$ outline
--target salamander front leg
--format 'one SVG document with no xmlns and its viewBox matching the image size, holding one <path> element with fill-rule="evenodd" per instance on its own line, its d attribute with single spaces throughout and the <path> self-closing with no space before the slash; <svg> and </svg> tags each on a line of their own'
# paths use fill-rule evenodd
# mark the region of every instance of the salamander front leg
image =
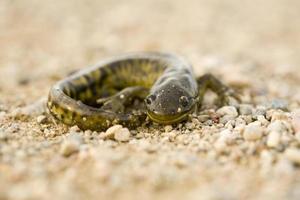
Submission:
<svg viewBox="0 0 300 200">
<path fill-rule="evenodd" d="M 208 89 L 212 90 L 214 92 L 218 95 L 218 105 L 220 106 L 225 105 L 229 103 L 229 98 L 230 96 L 234 98 L 239 101 L 240 101 L 240 99 L 238 95 L 232 89 L 225 85 L 214 76 L 211 74 L 206 74 L 202 76 L 197 78 L 197 81 L 199 89 L 199 103 L 201 104 L 202 101 L 205 93 L 207 90 Z"/>
<path fill-rule="evenodd" d="M 149 89 L 139 86 L 135 86 L 131 87 L 128 87 L 113 95 L 105 98 L 97 99 L 97 103 L 101 105 L 101 109 L 108 110 L 117 113 L 123 113 L 125 110 L 126 106 L 132 103 L 134 99 L 144 99 L 147 95 L 149 93 Z"/>
</svg>

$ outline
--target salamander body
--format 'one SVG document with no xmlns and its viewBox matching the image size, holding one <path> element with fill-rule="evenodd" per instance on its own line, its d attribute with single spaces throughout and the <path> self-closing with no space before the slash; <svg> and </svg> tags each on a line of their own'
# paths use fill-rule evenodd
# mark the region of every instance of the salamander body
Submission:
<svg viewBox="0 0 300 200">
<path fill-rule="evenodd" d="M 96 65 L 79 71 L 55 84 L 50 90 L 47 105 L 50 112 L 55 118 L 68 125 L 78 125 L 81 129 L 100 130 L 104 130 L 114 124 L 121 124 L 128 127 L 135 127 L 141 125 L 144 121 L 147 115 L 152 120 L 158 123 L 165 124 L 171 124 L 185 120 L 189 114 L 195 111 L 200 104 L 206 89 L 209 88 L 213 90 L 224 99 L 224 92 L 226 87 L 211 75 L 205 75 L 197 79 L 194 74 L 190 64 L 180 57 L 171 54 L 159 53 L 146 53 L 128 54 L 104 60 Z M 125 107 L 136 98 L 144 99 L 146 110 L 138 113 L 124 112 Z"/>
</svg>

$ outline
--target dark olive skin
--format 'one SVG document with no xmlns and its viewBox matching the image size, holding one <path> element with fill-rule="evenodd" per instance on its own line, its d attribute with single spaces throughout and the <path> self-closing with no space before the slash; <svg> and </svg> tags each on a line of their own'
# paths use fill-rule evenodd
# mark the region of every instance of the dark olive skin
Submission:
<svg viewBox="0 0 300 200">
<path fill-rule="evenodd" d="M 187 118 L 188 114 L 196 110 L 197 104 L 197 97 L 198 91 L 197 84 L 191 69 L 187 68 L 182 69 L 178 67 L 175 71 L 171 70 L 158 79 L 150 91 L 150 93 L 145 100 L 147 109 L 147 113 L 150 119 L 156 122 L 164 124 L 170 124 L 174 123 L 179 122 Z"/>
<path fill-rule="evenodd" d="M 195 78 L 191 65 L 182 58 L 172 54 L 149 52 L 138 53 L 123 55 L 107 59 L 94 66 L 79 71 L 53 85 L 49 93 L 47 105 L 50 113 L 58 120 L 68 125 L 76 125 L 82 129 L 86 129 L 102 131 L 114 124 L 120 124 L 132 128 L 139 126 L 144 122 L 147 116 L 152 120 L 161 124 L 172 124 L 185 120 L 189 114 L 197 110 L 207 89 L 210 89 L 218 94 L 221 103 L 227 103 L 227 96 L 228 88 L 211 74 L 206 74 L 198 78 Z M 146 111 L 142 109 L 138 112 L 124 112 L 126 107 L 131 104 L 134 98 L 145 99 Z"/>
</svg>

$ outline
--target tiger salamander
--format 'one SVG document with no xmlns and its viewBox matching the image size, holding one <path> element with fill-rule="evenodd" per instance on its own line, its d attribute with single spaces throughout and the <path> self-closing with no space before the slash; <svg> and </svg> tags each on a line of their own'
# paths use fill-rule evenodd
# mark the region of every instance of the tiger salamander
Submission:
<svg viewBox="0 0 300 200">
<path fill-rule="evenodd" d="M 200 107 L 205 92 L 209 88 L 217 94 L 221 103 L 227 103 L 229 92 L 230 90 L 211 74 L 206 74 L 197 78 L 195 76 L 191 65 L 182 58 L 171 54 L 161 53 L 146 53 L 139 53 L 123 55 L 105 60 L 92 67 L 81 70 L 74 74 L 58 82 L 50 89 L 47 106 L 51 114 L 57 119 L 68 125 L 78 125 L 81 129 L 100 130 L 104 130 L 114 124 L 121 124 L 128 127 L 136 127 L 142 124 L 145 120 L 147 116 L 153 121 L 162 124 L 171 124 L 185 120 L 189 114 L 195 112 Z M 144 99 L 146 111 L 136 112 L 124 112 L 125 108 L 133 102 L 133 99 Z"/>
</svg>

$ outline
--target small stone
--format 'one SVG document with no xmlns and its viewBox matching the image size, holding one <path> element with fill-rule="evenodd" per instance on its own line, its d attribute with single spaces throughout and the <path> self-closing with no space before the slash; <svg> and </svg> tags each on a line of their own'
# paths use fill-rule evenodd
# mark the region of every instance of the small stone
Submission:
<svg viewBox="0 0 300 200">
<path fill-rule="evenodd" d="M 114 139 L 120 142 L 126 142 L 130 140 L 130 135 L 131 135 L 129 130 L 127 129 L 129 128 L 120 128 L 122 129 L 117 129 L 114 133 Z"/>
<path fill-rule="evenodd" d="M 80 128 L 76 125 L 71 127 L 70 126 L 69 132 L 80 132 Z"/>
<path fill-rule="evenodd" d="M 60 151 L 61 155 L 65 156 L 66 157 L 67 157 L 79 151 L 79 144 L 75 141 L 70 140 L 66 140 L 66 142 L 65 140 L 61 146 Z"/>
<path fill-rule="evenodd" d="M 292 162 L 296 164 L 300 164 L 300 150 L 295 148 L 288 148 L 290 149 L 286 149 L 285 154 L 286 158 Z"/>
<path fill-rule="evenodd" d="M 288 120 L 289 117 L 288 117 L 287 113 L 282 111 L 283 110 L 271 110 L 267 112 L 268 118 L 271 119 L 272 122 L 278 120 Z"/>
<path fill-rule="evenodd" d="M 282 133 L 287 131 L 286 126 L 285 126 L 283 121 L 279 120 L 277 120 L 272 122 L 268 125 L 267 130 L 269 132 L 277 132 Z"/>
<path fill-rule="evenodd" d="M 45 118 L 47 117 L 43 115 L 39 115 L 36 120 L 38 120 L 36 121 L 40 124 L 45 123 L 47 118 Z"/>
<path fill-rule="evenodd" d="M 280 139 L 281 135 L 280 132 L 275 131 L 271 131 L 268 136 L 267 141 L 267 146 L 270 147 L 274 147 L 274 148 L 278 146 L 280 143 Z"/>
<path fill-rule="evenodd" d="M 270 121 L 266 120 L 266 119 L 263 115 L 258 115 L 256 116 L 257 120 L 258 121 L 264 126 L 265 126 L 270 123 L 268 122 Z"/>
<path fill-rule="evenodd" d="M 166 125 L 164 128 L 165 132 L 169 132 L 173 130 L 173 127 L 170 125 Z"/>
<path fill-rule="evenodd" d="M 259 122 L 253 122 L 249 124 L 245 127 L 243 135 L 244 139 L 248 141 L 253 141 L 257 140 L 261 138 L 263 134 L 263 129 L 260 124 Z"/>
<path fill-rule="evenodd" d="M 124 128 L 120 125 L 115 125 L 107 129 L 105 133 L 103 134 L 103 138 L 106 139 L 114 139 L 115 132 L 118 130 Z"/>
<path fill-rule="evenodd" d="M 174 130 L 174 131 L 169 132 L 165 134 L 168 138 L 169 140 L 169 141 L 173 142 L 175 139 L 178 133 L 178 132 Z"/>
<path fill-rule="evenodd" d="M 233 120 L 238 116 L 238 114 L 237 109 L 233 106 L 225 106 L 221 108 L 216 111 L 216 113 L 220 115 L 221 116 L 220 121 L 222 124 L 226 124 L 228 121 Z"/>
<path fill-rule="evenodd" d="M 211 117 L 208 115 L 202 115 L 204 114 L 198 116 L 198 121 L 201 123 L 208 121 Z"/>
<path fill-rule="evenodd" d="M 228 145 L 230 145 L 234 143 L 235 141 L 236 134 L 235 136 L 232 131 L 228 129 L 226 129 L 220 132 L 220 139 L 221 139 Z"/>
<path fill-rule="evenodd" d="M 241 104 L 239 107 L 239 113 L 242 115 L 251 115 L 253 112 L 253 107 L 251 105 L 247 104 Z"/>
<path fill-rule="evenodd" d="M 190 130 L 194 129 L 195 128 L 195 124 L 191 122 L 187 122 L 185 125 L 186 128 Z"/>
<path fill-rule="evenodd" d="M 261 115 L 265 116 L 266 115 L 266 111 L 267 111 L 266 107 L 262 106 L 257 106 L 255 110 L 254 111 L 254 115 L 256 116 L 257 115 Z"/>
</svg>

